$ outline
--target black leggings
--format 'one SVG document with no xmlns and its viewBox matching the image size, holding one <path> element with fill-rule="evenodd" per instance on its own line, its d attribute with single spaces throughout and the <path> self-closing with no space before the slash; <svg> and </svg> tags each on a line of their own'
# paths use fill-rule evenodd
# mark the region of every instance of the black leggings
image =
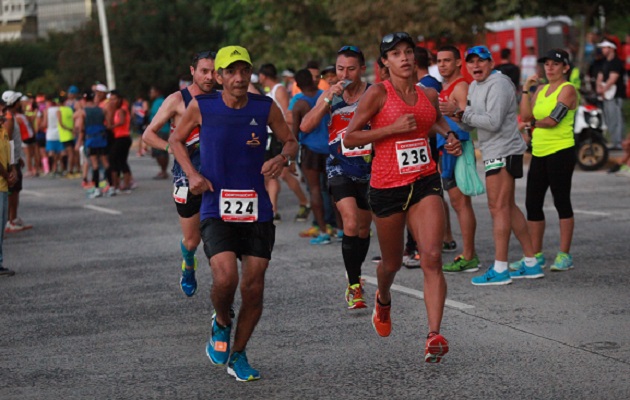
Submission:
<svg viewBox="0 0 630 400">
<path fill-rule="evenodd" d="M 571 191 L 572 177 L 576 162 L 575 147 L 571 147 L 550 155 L 542 157 L 532 157 L 527 178 L 526 200 L 527 220 L 532 221 L 544 221 L 545 218 L 543 208 L 545 196 L 548 188 L 550 188 L 558 215 L 560 219 L 565 219 L 573 217 L 573 212 L 570 195 Z"/>
<path fill-rule="evenodd" d="M 121 173 L 129 173 L 130 169 L 127 160 L 132 142 L 131 137 L 128 136 L 115 139 L 112 145 L 110 150 L 109 157 L 110 167 L 113 173 L 119 174 Z"/>
</svg>

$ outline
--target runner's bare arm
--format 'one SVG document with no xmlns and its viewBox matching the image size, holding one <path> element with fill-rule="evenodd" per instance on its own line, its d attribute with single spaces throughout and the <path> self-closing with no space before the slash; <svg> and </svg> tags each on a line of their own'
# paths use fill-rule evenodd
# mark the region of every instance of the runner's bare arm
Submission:
<svg viewBox="0 0 630 400">
<path fill-rule="evenodd" d="M 303 132 L 310 133 L 317 127 L 324 116 L 330 112 L 330 106 L 327 100 L 332 101 L 334 95 L 340 96 L 343 92 L 343 82 L 339 82 L 332 86 L 321 94 L 317 101 L 315 106 L 305 116 L 300 125 L 300 130 Z"/>
<path fill-rule="evenodd" d="M 75 129 L 77 133 L 77 141 L 75 145 L 75 148 L 78 152 L 83 144 L 85 132 L 84 131 L 84 124 L 85 112 L 82 108 L 81 110 L 77 111 L 76 123 L 75 124 Z"/>
<path fill-rule="evenodd" d="M 188 137 L 193 130 L 201 125 L 202 119 L 199 107 L 197 101 L 193 99 L 184 113 L 176 127 L 174 132 L 169 136 L 168 144 L 171 148 L 175 158 L 178 162 L 187 176 L 191 193 L 196 194 L 200 194 L 207 190 L 214 191 L 211 182 L 203 176 L 196 170 L 191 161 L 185 143 Z"/>
<path fill-rule="evenodd" d="M 281 154 L 265 162 L 262 167 L 261 174 L 271 177 L 279 176 L 283 169 L 289 158 L 295 160 L 298 148 L 297 140 L 287 124 L 279 107 L 274 103 L 272 103 L 270 111 L 268 123 L 277 139 L 284 143 Z"/>
<path fill-rule="evenodd" d="M 159 137 L 158 133 L 162 127 L 172 119 L 177 113 L 177 106 L 182 100 L 180 92 L 175 92 L 166 98 L 160 107 L 158 111 L 145 130 L 142 136 L 143 141 L 148 145 L 153 148 L 161 150 L 165 150 L 168 142 L 165 140 Z"/>
<path fill-rule="evenodd" d="M 288 92 L 284 86 L 277 88 L 276 95 L 276 99 L 280 105 L 285 119 L 290 128 L 292 125 L 292 112 L 288 110 L 289 104 L 290 99 L 289 98 Z"/>
<path fill-rule="evenodd" d="M 386 91 L 382 84 L 374 84 L 365 92 L 358 105 L 354 115 L 347 128 L 347 132 L 343 142 L 344 146 L 349 147 L 357 147 L 367 144 L 394 134 L 412 131 L 416 128 L 416 124 L 415 119 L 412 114 L 401 115 L 393 124 L 378 129 L 362 130 L 374 116 L 380 111 L 384 104 L 387 96 Z"/>
</svg>

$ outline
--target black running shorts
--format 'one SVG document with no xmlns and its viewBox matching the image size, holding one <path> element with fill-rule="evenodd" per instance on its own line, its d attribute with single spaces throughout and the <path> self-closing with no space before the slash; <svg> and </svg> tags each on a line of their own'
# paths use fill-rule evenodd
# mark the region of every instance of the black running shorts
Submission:
<svg viewBox="0 0 630 400">
<path fill-rule="evenodd" d="M 211 259 L 214 255 L 225 252 L 233 252 L 240 259 L 244 256 L 252 256 L 267 259 L 271 259 L 271 255 L 275 241 L 275 226 L 272 221 L 264 222 L 243 223 L 227 222 L 220 219 L 212 218 L 206 218 L 201 223 L 201 234 L 204 245 L 204 251 L 208 259 Z"/>
<path fill-rule="evenodd" d="M 345 198 L 350 197 L 355 198 L 358 208 L 360 209 L 369 211 L 370 207 L 367 198 L 369 185 L 369 181 L 355 181 L 345 176 L 335 176 L 330 178 L 328 182 L 329 190 L 335 201 L 339 201 Z"/>
<path fill-rule="evenodd" d="M 413 205 L 419 202 L 425 197 L 432 195 L 442 196 L 443 192 L 441 178 L 438 172 L 421 178 L 408 185 L 400 187 L 383 189 L 377 189 L 370 186 L 368 193 L 368 200 L 371 208 L 375 216 L 381 218 L 387 217 L 397 213 L 405 212 Z"/>
</svg>

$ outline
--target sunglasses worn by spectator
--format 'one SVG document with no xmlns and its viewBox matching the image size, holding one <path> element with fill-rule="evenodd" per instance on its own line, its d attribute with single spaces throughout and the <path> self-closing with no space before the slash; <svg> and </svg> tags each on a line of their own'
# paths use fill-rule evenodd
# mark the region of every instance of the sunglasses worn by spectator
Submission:
<svg viewBox="0 0 630 400">
<path fill-rule="evenodd" d="M 363 54 L 361 50 L 356 46 L 347 45 L 340 48 L 337 53 L 339 54 L 340 53 L 348 51 L 353 52 L 357 54 Z"/>
<path fill-rule="evenodd" d="M 195 55 L 192 61 L 192 63 L 194 63 L 202 59 L 210 59 L 214 60 L 216 57 L 216 52 L 210 51 L 203 51 L 205 52 L 200 52 Z"/>
<path fill-rule="evenodd" d="M 408 33 L 404 32 L 395 32 L 397 33 L 392 33 L 385 35 L 382 39 L 382 43 L 384 44 L 388 44 L 394 41 L 394 39 L 408 40 L 412 39 Z"/>
</svg>

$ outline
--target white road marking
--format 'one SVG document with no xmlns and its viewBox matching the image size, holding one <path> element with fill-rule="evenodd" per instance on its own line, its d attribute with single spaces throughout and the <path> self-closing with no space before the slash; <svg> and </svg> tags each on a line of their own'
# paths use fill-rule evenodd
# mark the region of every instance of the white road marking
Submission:
<svg viewBox="0 0 630 400">
<path fill-rule="evenodd" d="M 598 211 L 594 211 L 580 210 L 575 209 L 573 210 L 574 214 L 581 214 L 597 216 L 602 216 L 607 217 L 612 215 L 612 213 Z M 545 207 L 544 210 L 547 211 L 555 211 L 557 210 L 553 207 Z"/>
<path fill-rule="evenodd" d="M 395 284 L 393 284 L 390 290 L 406 294 L 419 299 L 424 300 L 424 293 L 421 291 L 409 288 Z M 475 306 L 447 299 L 445 303 L 447 307 L 463 310 L 475 308 Z M 366 281 L 366 282 L 376 286 L 377 282 L 376 278 L 368 276 L 363 275 L 360 277 Z"/>
<path fill-rule="evenodd" d="M 24 195 L 28 195 L 38 197 L 43 197 L 46 196 L 42 193 L 36 191 L 30 190 L 26 190 L 24 189 L 20 192 Z"/>
<path fill-rule="evenodd" d="M 83 207 L 87 209 L 91 209 L 92 210 L 109 214 L 114 215 L 120 215 L 123 213 L 119 211 L 106 208 L 93 205 L 84 205 Z"/>
</svg>

